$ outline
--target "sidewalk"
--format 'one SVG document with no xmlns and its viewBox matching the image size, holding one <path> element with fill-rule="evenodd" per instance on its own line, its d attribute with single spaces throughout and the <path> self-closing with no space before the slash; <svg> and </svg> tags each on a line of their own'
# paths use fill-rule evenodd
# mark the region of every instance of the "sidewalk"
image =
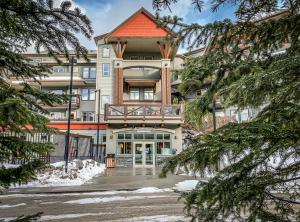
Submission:
<svg viewBox="0 0 300 222">
<path fill-rule="evenodd" d="M 135 190 L 144 187 L 171 188 L 177 183 L 184 180 L 188 179 L 192 179 L 192 177 L 178 175 L 168 174 L 167 178 L 159 178 L 160 168 L 133 168 L 129 167 L 127 168 L 113 168 L 107 169 L 104 175 L 100 175 L 94 178 L 87 183 L 81 186 L 72 186 L 50 187 L 19 188 L 10 190 L 9 193 L 46 193 L 87 192 L 101 191 L 114 190 Z"/>
</svg>

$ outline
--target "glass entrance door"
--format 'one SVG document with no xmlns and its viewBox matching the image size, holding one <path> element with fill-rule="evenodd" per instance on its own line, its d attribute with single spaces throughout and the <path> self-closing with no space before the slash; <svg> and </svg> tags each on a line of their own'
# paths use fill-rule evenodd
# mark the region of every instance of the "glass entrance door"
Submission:
<svg viewBox="0 0 300 222">
<path fill-rule="evenodd" d="M 135 143 L 134 146 L 134 165 L 138 166 L 142 166 L 143 164 L 143 143 Z"/>
<path fill-rule="evenodd" d="M 133 163 L 134 167 L 151 167 L 155 166 L 155 161 L 154 142 L 135 142 L 134 144 L 134 148 Z"/>
</svg>

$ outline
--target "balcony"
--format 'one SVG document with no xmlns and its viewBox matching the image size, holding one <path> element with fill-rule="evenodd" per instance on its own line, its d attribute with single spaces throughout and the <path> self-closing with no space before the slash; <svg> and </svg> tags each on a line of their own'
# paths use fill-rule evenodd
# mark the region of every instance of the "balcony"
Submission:
<svg viewBox="0 0 300 222">
<path fill-rule="evenodd" d="M 44 106 L 43 108 L 47 109 L 48 110 L 66 109 L 67 109 L 69 105 L 69 104 L 68 100 L 66 103 L 60 104 L 53 104 L 53 106 Z M 79 95 L 72 97 L 71 110 L 80 108 L 80 97 Z"/>
<path fill-rule="evenodd" d="M 172 105 L 150 104 L 130 104 L 114 105 L 106 104 L 105 111 L 105 120 L 109 123 L 155 123 L 162 122 L 169 123 L 180 124 L 184 122 L 183 117 L 183 107 L 180 105 Z"/>
</svg>

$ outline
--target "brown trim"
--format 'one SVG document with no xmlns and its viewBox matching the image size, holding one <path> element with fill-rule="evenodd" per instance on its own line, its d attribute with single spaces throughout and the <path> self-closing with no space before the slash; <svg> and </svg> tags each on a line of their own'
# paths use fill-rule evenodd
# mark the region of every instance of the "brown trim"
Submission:
<svg viewBox="0 0 300 222">
<path fill-rule="evenodd" d="M 168 59 L 170 56 L 172 49 L 172 45 L 169 41 L 165 43 L 162 44 L 158 41 L 157 43 L 158 45 L 163 59 Z"/>
</svg>

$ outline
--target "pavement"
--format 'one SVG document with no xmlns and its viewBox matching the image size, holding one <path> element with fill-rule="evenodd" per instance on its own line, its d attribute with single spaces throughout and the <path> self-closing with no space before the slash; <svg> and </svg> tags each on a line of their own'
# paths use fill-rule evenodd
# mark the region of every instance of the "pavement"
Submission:
<svg viewBox="0 0 300 222">
<path fill-rule="evenodd" d="M 10 190 L 8 194 L 1 196 L 0 211 L 0 220 L 8 221 L 16 216 L 25 215 L 31 215 L 37 212 L 44 212 L 39 221 L 70 221 L 74 222 L 79 221 L 136 221 L 161 222 L 190 221 L 184 215 L 183 208 L 184 206 L 182 201 L 178 199 L 180 195 L 169 189 L 179 182 L 188 179 L 192 177 L 169 174 L 167 178 L 158 178 L 159 168 L 140 169 L 128 168 L 117 168 L 115 169 L 108 169 L 105 174 L 95 178 L 88 183 L 81 186 L 63 187 L 32 188 L 14 189 Z M 143 192 L 137 191 L 137 189 L 147 187 L 157 187 L 152 192 L 147 191 Z"/>
</svg>

